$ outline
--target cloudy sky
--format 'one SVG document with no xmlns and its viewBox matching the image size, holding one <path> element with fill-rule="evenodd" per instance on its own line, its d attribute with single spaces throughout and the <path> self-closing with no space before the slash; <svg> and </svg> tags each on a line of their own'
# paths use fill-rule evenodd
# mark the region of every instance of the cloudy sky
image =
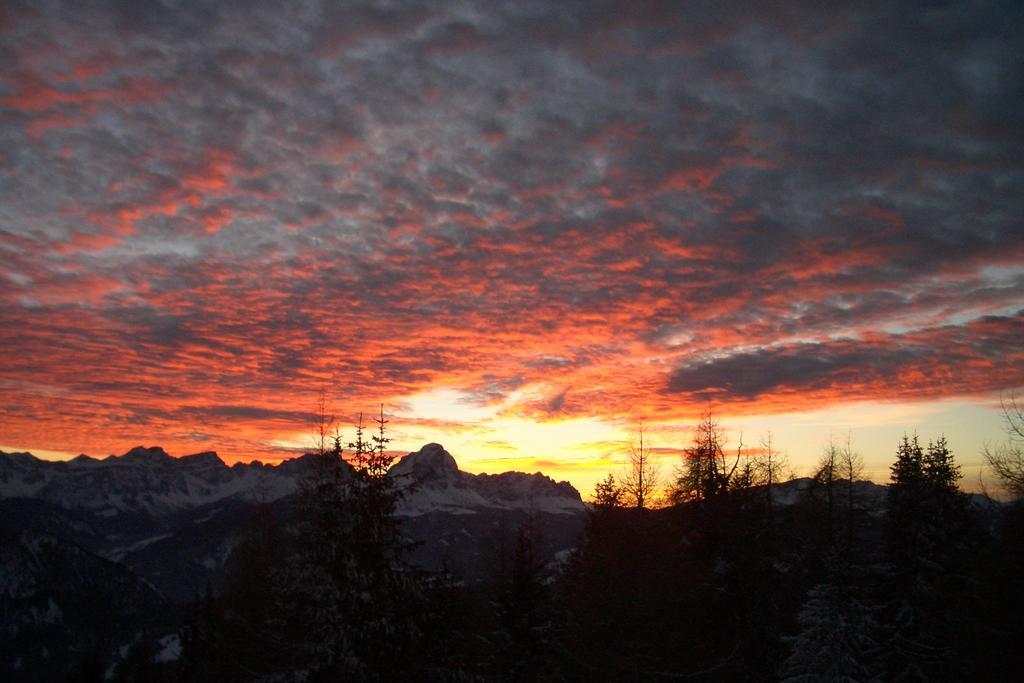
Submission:
<svg viewBox="0 0 1024 683">
<path fill-rule="evenodd" d="M 786 3 L 777 12 L 760 3 L 682 2 L 173 2 L 75 2 L 3 3 L 0 32 L 0 447 L 56 453 L 119 453 L 138 443 L 160 444 L 177 455 L 213 447 L 226 459 L 279 459 L 306 442 L 321 389 L 345 425 L 383 401 L 400 449 L 441 440 L 468 469 L 544 468 L 583 487 L 615 464 L 623 439 L 642 420 L 666 455 L 684 444 L 695 417 L 709 407 L 749 444 L 770 427 L 800 468 L 812 461 L 830 434 L 852 435 L 881 479 L 903 430 L 947 435 L 961 459 L 971 465 L 983 440 L 1000 438 L 998 397 L 1024 384 L 1024 13 L 1019 3 Z"/>
</svg>

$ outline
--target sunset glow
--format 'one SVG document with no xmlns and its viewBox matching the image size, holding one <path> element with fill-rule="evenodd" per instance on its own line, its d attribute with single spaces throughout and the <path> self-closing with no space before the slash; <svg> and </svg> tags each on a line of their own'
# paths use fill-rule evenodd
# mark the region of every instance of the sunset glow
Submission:
<svg viewBox="0 0 1024 683">
<path fill-rule="evenodd" d="M 826 8 L 675 11 L 676 3 L 365 4 L 297 2 L 254 11 L 226 2 L 191 11 L 127 3 L 118 10 L 73 2 L 59 11 L 13 3 L 0 12 L 0 447 L 54 458 L 122 453 L 137 444 L 160 445 L 175 456 L 215 449 L 226 462 L 291 458 L 309 445 L 321 391 L 348 437 L 359 412 L 387 411 L 397 452 L 440 441 L 468 471 L 540 470 L 589 494 L 597 477 L 621 469 L 630 433 L 643 423 L 668 472 L 706 408 L 722 419 L 732 444 L 756 444 L 768 430 L 802 476 L 830 438 L 852 439 L 873 479 L 885 481 L 899 435 L 918 429 L 925 440 L 944 433 L 964 468 L 964 489 L 979 487 L 980 447 L 1003 438 L 998 399 L 1024 385 L 1024 100 L 1019 43 L 991 31 L 981 7 L 970 20 L 936 10 L 911 30 L 897 11 Z"/>
</svg>

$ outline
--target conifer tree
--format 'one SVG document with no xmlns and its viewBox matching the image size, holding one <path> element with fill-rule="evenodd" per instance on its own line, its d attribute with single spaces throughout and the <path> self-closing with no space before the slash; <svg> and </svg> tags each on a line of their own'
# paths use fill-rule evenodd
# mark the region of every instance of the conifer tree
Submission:
<svg viewBox="0 0 1024 683">
<path fill-rule="evenodd" d="M 423 585 L 419 574 L 404 562 L 408 546 L 393 515 L 400 493 L 387 473 L 391 460 L 382 408 L 376 434 L 367 440 L 361 413 L 346 461 L 340 435 L 335 434 L 331 450 L 318 454 L 309 476 L 301 484 L 296 505 L 295 548 L 276 577 L 278 614 L 283 633 L 311 680 L 386 679 L 410 675 L 421 663 L 412 656 L 423 626 Z"/>
<path fill-rule="evenodd" d="M 915 434 L 912 439 L 904 436 L 897 450 L 897 460 L 892 466 L 887 520 L 889 556 L 892 568 L 888 617 L 891 647 L 887 674 L 891 679 L 946 678 L 956 663 L 953 658 L 955 625 L 959 617 L 952 608 L 953 598 L 962 590 L 973 536 L 970 512 L 957 484 L 961 473 L 943 436 L 923 450 Z"/>
<path fill-rule="evenodd" d="M 905 434 L 897 448 L 897 458 L 890 468 L 891 473 L 889 491 L 889 515 L 896 529 L 902 525 L 902 521 L 911 522 L 916 519 L 917 512 L 924 494 L 925 487 L 924 466 L 924 453 L 916 434 L 911 439 Z"/>
<path fill-rule="evenodd" d="M 923 475 L 923 452 L 916 433 L 911 440 L 905 433 L 897 449 L 897 459 L 890 467 L 892 485 L 906 489 L 919 486 Z"/>
<path fill-rule="evenodd" d="M 549 610 L 549 588 L 545 583 L 544 563 L 540 556 L 540 548 L 544 538 L 534 519 L 531 515 L 520 524 L 515 540 L 508 577 L 501 586 L 498 598 L 498 614 L 500 621 L 499 650 L 497 654 L 504 679 L 516 681 L 535 681 L 551 669 L 549 659 L 553 626 Z"/>
<path fill-rule="evenodd" d="M 695 428 L 692 445 L 685 450 L 683 466 L 677 471 L 677 478 L 671 497 L 676 503 L 691 501 L 704 502 L 712 502 L 727 494 L 730 489 L 730 484 L 739 464 L 743 449 L 742 438 L 737 450 L 735 458 L 730 460 L 724 450 L 724 435 L 721 427 L 708 410 Z"/>
<path fill-rule="evenodd" d="M 793 639 L 792 652 L 783 665 L 779 678 L 787 683 L 816 683 L 820 681 L 839 681 L 850 682 L 878 680 L 871 664 L 877 654 L 878 646 L 872 635 L 873 625 L 870 610 L 844 586 L 831 582 L 816 584 L 810 591 L 799 612 L 798 622 L 801 629 L 799 635 Z"/>
<path fill-rule="evenodd" d="M 930 489 L 937 495 L 953 495 L 959 492 L 958 482 L 962 477 L 960 467 L 954 461 L 953 456 L 949 449 L 945 436 L 940 436 L 936 442 L 930 443 L 923 458 L 922 473 Z"/>
<path fill-rule="evenodd" d="M 617 484 L 613 473 L 609 473 L 605 479 L 601 480 L 595 485 L 594 498 L 594 504 L 599 508 L 614 508 L 621 507 L 622 503 L 623 492 L 622 487 Z"/>
</svg>

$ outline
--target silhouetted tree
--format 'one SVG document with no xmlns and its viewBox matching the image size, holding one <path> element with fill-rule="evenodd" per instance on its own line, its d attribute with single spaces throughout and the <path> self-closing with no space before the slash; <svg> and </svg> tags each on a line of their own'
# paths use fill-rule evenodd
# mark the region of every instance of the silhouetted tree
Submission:
<svg viewBox="0 0 1024 683">
<path fill-rule="evenodd" d="M 545 564 L 540 554 L 543 533 L 536 525 L 536 520 L 530 515 L 520 526 L 516 535 L 509 574 L 500 587 L 498 606 L 500 633 L 498 640 L 501 679 L 512 681 L 538 681 L 552 670 L 552 641 L 554 625 L 552 620 L 549 588 L 545 583 Z"/>
<path fill-rule="evenodd" d="M 1008 492 L 1016 498 L 1024 498 L 1024 409 L 1017 402 L 1015 395 L 1011 395 L 1008 399 L 1004 399 L 1002 406 L 1007 436 L 1007 440 L 1004 444 L 992 445 L 986 444 L 982 453 L 989 466 Z"/>
<path fill-rule="evenodd" d="M 594 498 L 594 504 L 599 508 L 617 508 L 622 506 L 623 488 L 617 484 L 613 473 L 609 473 L 606 478 L 600 481 L 595 485 Z"/>
<path fill-rule="evenodd" d="M 322 456 L 330 450 L 332 444 L 336 422 L 334 415 L 329 414 L 326 395 L 326 391 L 322 389 L 318 396 L 313 423 L 314 440 L 313 451 Z"/>
<path fill-rule="evenodd" d="M 754 456 L 752 460 L 754 471 L 753 479 L 755 484 L 760 485 L 764 487 L 767 505 L 770 512 L 774 507 L 774 493 L 776 485 L 790 477 L 788 460 L 784 454 L 775 449 L 773 433 L 769 431 L 760 440 L 761 452 Z"/>
<path fill-rule="evenodd" d="M 758 475 L 755 462 L 749 457 L 743 460 L 742 464 L 737 467 L 730 480 L 729 485 L 729 490 L 737 493 L 748 491 L 758 484 Z"/>
<path fill-rule="evenodd" d="M 817 462 L 813 477 L 815 484 L 815 495 L 824 499 L 825 510 L 824 523 L 824 535 L 828 545 L 844 544 L 848 548 L 852 543 L 855 530 L 855 513 L 858 507 L 855 482 L 863 475 L 863 459 L 852 447 L 852 437 L 848 436 L 845 446 L 838 445 L 832 437 L 824 447 L 822 454 Z"/>
<path fill-rule="evenodd" d="M 888 613 L 891 645 L 887 675 L 894 680 L 936 679 L 949 680 L 963 674 L 953 656 L 960 617 L 953 607 L 967 588 L 970 557 L 978 538 L 965 496 L 958 489 L 960 473 L 944 437 L 922 449 L 916 435 L 912 439 L 904 436 L 897 450 L 897 461 L 892 465 L 888 502 L 887 529 L 893 574 L 889 585 L 891 598 Z"/>
<path fill-rule="evenodd" d="M 652 454 L 649 440 L 645 443 L 643 425 L 638 428 L 636 439 L 631 442 L 628 453 L 629 461 L 621 487 L 621 491 L 626 503 L 640 509 L 648 507 L 660 484 L 660 467 Z"/>
<path fill-rule="evenodd" d="M 824 492 L 828 514 L 827 518 L 828 522 L 829 538 L 832 539 L 835 522 L 836 492 L 836 486 L 839 479 L 839 449 L 831 438 L 818 461 L 814 475 L 814 481 Z"/>
<path fill-rule="evenodd" d="M 924 453 L 916 433 L 912 439 L 904 435 L 897 449 L 897 459 L 890 467 L 890 491 L 898 496 L 913 498 L 919 497 L 924 485 Z"/>
<path fill-rule="evenodd" d="M 340 435 L 335 433 L 330 446 L 322 449 L 320 440 L 330 423 L 321 404 L 313 462 L 296 495 L 294 525 L 286 532 L 261 508 L 249 533 L 238 545 L 228 568 L 223 599 L 186 630 L 187 654 L 183 671 L 194 680 L 388 680 L 419 677 L 432 662 L 417 655 L 432 650 L 423 635 L 431 613 L 425 605 L 427 586 L 422 576 L 404 561 L 408 546 L 393 515 L 400 492 L 387 474 L 391 461 L 382 408 L 376 434 L 366 440 L 360 415 L 350 462 L 346 462 Z"/>
<path fill-rule="evenodd" d="M 940 436 L 938 440 L 929 444 L 923 458 L 923 476 L 933 496 L 944 498 L 948 500 L 959 500 L 961 496 L 959 490 L 959 481 L 962 477 L 960 466 L 955 463 L 953 455 L 949 449 L 945 436 Z"/>
<path fill-rule="evenodd" d="M 843 506 L 845 512 L 843 522 L 845 529 L 845 542 L 848 549 L 853 543 L 855 530 L 855 517 L 859 507 L 857 496 L 856 482 L 863 476 L 864 467 L 861 455 L 852 448 L 852 435 L 848 434 L 845 445 L 838 452 L 837 471 L 843 486 Z"/>
<path fill-rule="evenodd" d="M 305 643 L 318 672 L 323 676 L 357 678 L 409 675 L 416 665 L 412 652 L 421 634 L 423 588 L 416 573 L 404 561 L 409 544 L 403 539 L 394 512 L 401 493 L 387 473 L 393 459 L 386 449 L 388 440 L 382 408 L 377 433 L 368 441 L 365 437 L 361 414 L 356 427 L 356 439 L 351 445 L 350 468 L 344 465 L 339 438 L 323 462 L 329 477 L 321 477 L 314 488 L 304 490 L 300 507 L 299 552 L 290 564 L 289 587 L 319 632 Z"/>
<path fill-rule="evenodd" d="M 730 460 L 723 450 L 725 441 L 722 429 L 708 411 L 695 428 L 692 445 L 685 450 L 683 466 L 677 472 L 677 478 L 671 496 L 676 503 L 691 501 L 704 502 L 713 501 L 726 494 L 730 488 L 730 483 L 742 457 L 743 444 L 741 439 L 734 458 Z"/>
</svg>

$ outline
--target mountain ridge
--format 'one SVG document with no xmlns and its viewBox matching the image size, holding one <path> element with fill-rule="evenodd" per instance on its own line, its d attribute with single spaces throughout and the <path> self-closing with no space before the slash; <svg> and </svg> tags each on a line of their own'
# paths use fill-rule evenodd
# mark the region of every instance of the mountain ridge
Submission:
<svg viewBox="0 0 1024 683">
<path fill-rule="evenodd" d="M 270 502 L 292 494 L 313 460 L 309 454 L 270 464 L 257 461 L 227 465 L 213 450 L 174 457 L 160 447 L 139 445 L 118 456 L 95 458 L 82 454 L 69 461 L 42 460 L 27 452 L 7 453 L 0 451 L 0 498 L 31 498 L 44 500 L 72 509 L 110 515 L 131 513 L 161 516 L 229 499 L 248 499 Z M 402 488 L 409 488 L 398 509 L 400 515 L 416 515 L 439 506 L 461 510 L 479 508 L 527 508 L 538 503 L 551 512 L 573 513 L 585 510 L 580 494 L 569 482 L 557 482 L 541 473 L 470 474 L 459 469 L 457 461 L 441 444 L 431 443 L 398 459 L 390 473 Z"/>
<path fill-rule="evenodd" d="M 218 585 L 231 552 L 259 505 L 269 506 L 283 523 L 288 523 L 301 480 L 312 471 L 316 456 L 308 454 L 270 465 L 257 461 L 227 465 L 212 450 L 175 458 L 158 446 L 136 446 L 122 455 L 98 459 L 82 455 L 70 461 L 41 460 L 28 453 L 0 453 L 0 522 L 16 529 L 36 529 L 74 542 L 107 559 L 124 563 L 177 601 L 187 600 L 208 581 Z M 530 518 L 539 520 L 548 532 L 546 557 L 573 546 L 583 527 L 587 509 L 578 491 L 567 482 L 557 482 L 540 473 L 473 474 L 459 470 L 454 456 L 434 442 L 397 460 L 390 473 L 400 493 L 395 512 L 407 535 L 417 543 L 410 559 L 426 569 L 457 565 L 464 577 L 480 577 L 495 534 L 511 533 Z"/>
</svg>

